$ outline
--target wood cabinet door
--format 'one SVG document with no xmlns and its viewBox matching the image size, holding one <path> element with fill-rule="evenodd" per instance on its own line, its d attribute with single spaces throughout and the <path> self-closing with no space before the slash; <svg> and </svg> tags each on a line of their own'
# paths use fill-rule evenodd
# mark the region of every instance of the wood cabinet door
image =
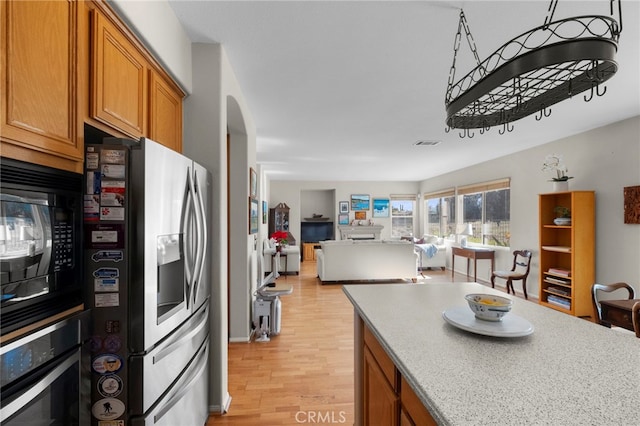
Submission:
<svg viewBox="0 0 640 426">
<path fill-rule="evenodd" d="M 95 9 L 93 13 L 92 42 L 93 50 L 92 54 L 91 109 L 91 115 L 95 119 L 112 126 L 136 139 L 146 134 L 147 100 L 147 73 L 148 67 L 146 59 L 136 46 L 106 17 Z"/>
<path fill-rule="evenodd" d="M 378 365 L 375 359 L 367 347 L 364 347 L 364 354 L 363 373 L 364 421 L 364 425 L 383 425 L 394 426 L 398 425 L 399 417 L 399 406 L 398 397 L 391 386 L 388 382 L 383 372 Z"/>
<path fill-rule="evenodd" d="M 182 101 L 183 95 L 180 90 L 167 83 L 156 71 L 150 70 L 149 75 L 150 87 L 149 110 L 149 137 L 153 140 L 166 146 L 178 152 L 182 152 Z"/>
<path fill-rule="evenodd" d="M 77 39 L 76 35 L 77 1 L 0 1 L 0 7 L 1 81 L 2 140 L 3 155 L 14 156 L 15 150 L 22 150 L 19 159 L 44 163 L 51 166 L 57 166 L 55 157 L 46 161 L 36 161 L 50 154 L 59 157 L 61 168 L 74 169 L 73 163 L 82 164 L 83 152 L 82 140 L 78 136 L 79 123 L 77 119 Z M 37 159 L 30 158 L 32 153 Z"/>
</svg>

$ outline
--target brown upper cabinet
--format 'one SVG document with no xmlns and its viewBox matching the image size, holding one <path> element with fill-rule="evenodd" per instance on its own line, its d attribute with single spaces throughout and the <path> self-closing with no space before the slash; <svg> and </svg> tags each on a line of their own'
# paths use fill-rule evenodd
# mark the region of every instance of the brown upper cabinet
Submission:
<svg viewBox="0 0 640 426">
<path fill-rule="evenodd" d="M 78 3 L 73 1 L 52 1 L 42 2 L 20 1 L 0 1 L 0 26 L 1 62 L 0 66 L 2 126 L 0 134 L 2 156 L 77 172 L 82 172 L 83 145 L 82 140 L 82 120 L 78 115 L 77 72 L 78 68 L 77 31 Z"/>
<path fill-rule="evenodd" d="M 182 150 L 182 106 L 183 92 L 154 61 L 131 34 L 118 22 L 112 22 L 105 13 L 95 9 L 92 20 L 92 30 L 91 117 L 133 138 L 146 136 L 179 152 Z"/>
<path fill-rule="evenodd" d="M 148 66 L 145 57 L 135 46 L 126 35 L 121 32 L 106 16 L 94 10 L 92 22 L 92 35 L 91 116 L 105 124 L 109 125 L 134 138 L 140 138 L 146 134 L 147 98 L 147 74 Z"/>
<path fill-rule="evenodd" d="M 65 0 L 29 1 L 0 0 L 0 99 L 1 103 L 0 152 L 1 156 L 82 173 L 84 152 L 84 122 L 114 136 L 137 138 L 146 136 L 177 151 L 182 151 L 182 101 L 185 94 L 104 0 L 84 1 Z"/>
<path fill-rule="evenodd" d="M 153 140 L 162 144 L 178 152 L 182 152 L 182 104 L 183 94 L 181 90 L 176 87 L 174 83 L 168 81 L 155 71 L 151 70 L 149 74 L 150 87 L 149 108 L 149 137 Z"/>
</svg>

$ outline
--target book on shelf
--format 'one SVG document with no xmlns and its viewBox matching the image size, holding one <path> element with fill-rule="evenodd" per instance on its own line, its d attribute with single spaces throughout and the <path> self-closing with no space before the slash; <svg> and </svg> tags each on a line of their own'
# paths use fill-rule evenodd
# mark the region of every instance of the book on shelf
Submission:
<svg viewBox="0 0 640 426">
<path fill-rule="evenodd" d="M 548 273 L 563 276 L 570 277 L 571 275 L 571 271 L 563 268 L 557 267 L 551 267 L 550 269 L 549 267 Z"/>
<path fill-rule="evenodd" d="M 555 296 L 550 294 L 547 298 L 548 303 L 565 308 L 566 309 L 570 309 L 571 305 L 570 301 L 561 297 Z"/>
<path fill-rule="evenodd" d="M 552 283 L 566 285 L 570 285 L 571 283 L 571 281 L 570 280 L 566 280 L 564 279 L 551 276 L 545 276 L 545 281 Z"/>
<path fill-rule="evenodd" d="M 550 286 L 546 289 L 548 290 L 555 293 L 560 294 L 558 295 L 570 296 L 570 292 L 568 289 L 560 287 Z"/>
</svg>

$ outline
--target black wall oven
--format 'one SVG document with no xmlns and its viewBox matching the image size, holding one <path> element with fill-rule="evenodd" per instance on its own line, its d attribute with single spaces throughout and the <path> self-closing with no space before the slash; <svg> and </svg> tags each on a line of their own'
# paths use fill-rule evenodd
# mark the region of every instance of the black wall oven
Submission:
<svg viewBox="0 0 640 426">
<path fill-rule="evenodd" d="M 81 228 L 82 220 L 82 175 L 0 157 L 0 312 L 1 336 L 6 337 L 8 333 L 42 321 L 69 310 L 76 310 L 83 305 Z"/>
<path fill-rule="evenodd" d="M 0 426 L 49 426 L 53 425 L 68 426 L 82 426 L 90 423 L 90 396 L 89 351 L 87 347 L 89 311 L 84 311 L 37 329 L 21 337 L 2 342 L 0 346 Z"/>
</svg>

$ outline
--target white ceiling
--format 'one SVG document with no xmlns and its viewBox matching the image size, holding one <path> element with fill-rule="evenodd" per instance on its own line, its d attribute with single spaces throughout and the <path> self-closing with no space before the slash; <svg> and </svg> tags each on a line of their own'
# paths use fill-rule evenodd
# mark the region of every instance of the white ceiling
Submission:
<svg viewBox="0 0 640 426">
<path fill-rule="evenodd" d="M 516 122 L 514 132 L 499 135 L 497 127 L 481 136 L 476 130 L 473 138 L 459 138 L 459 129 L 446 133 L 444 97 L 453 57 L 453 47 L 461 7 L 465 14 L 481 60 L 512 38 L 544 23 L 549 3 L 544 0 L 520 2 L 509 1 L 204 1 L 168 0 L 193 42 L 215 42 L 223 45 L 254 120 L 257 137 L 257 161 L 273 180 L 323 180 L 418 181 L 545 143 L 640 114 L 640 0 L 623 0 L 623 27 L 617 57 L 619 72 L 606 83 L 607 94 L 586 103 L 582 94 L 553 106 L 551 116 L 539 122 L 530 116 Z M 609 15 L 609 0 L 569 1 L 560 0 L 553 19 L 589 14 Z M 473 57 L 463 38 L 456 62 L 456 81 L 473 68 Z M 436 147 L 413 146 L 417 140 L 441 140 Z"/>
</svg>

